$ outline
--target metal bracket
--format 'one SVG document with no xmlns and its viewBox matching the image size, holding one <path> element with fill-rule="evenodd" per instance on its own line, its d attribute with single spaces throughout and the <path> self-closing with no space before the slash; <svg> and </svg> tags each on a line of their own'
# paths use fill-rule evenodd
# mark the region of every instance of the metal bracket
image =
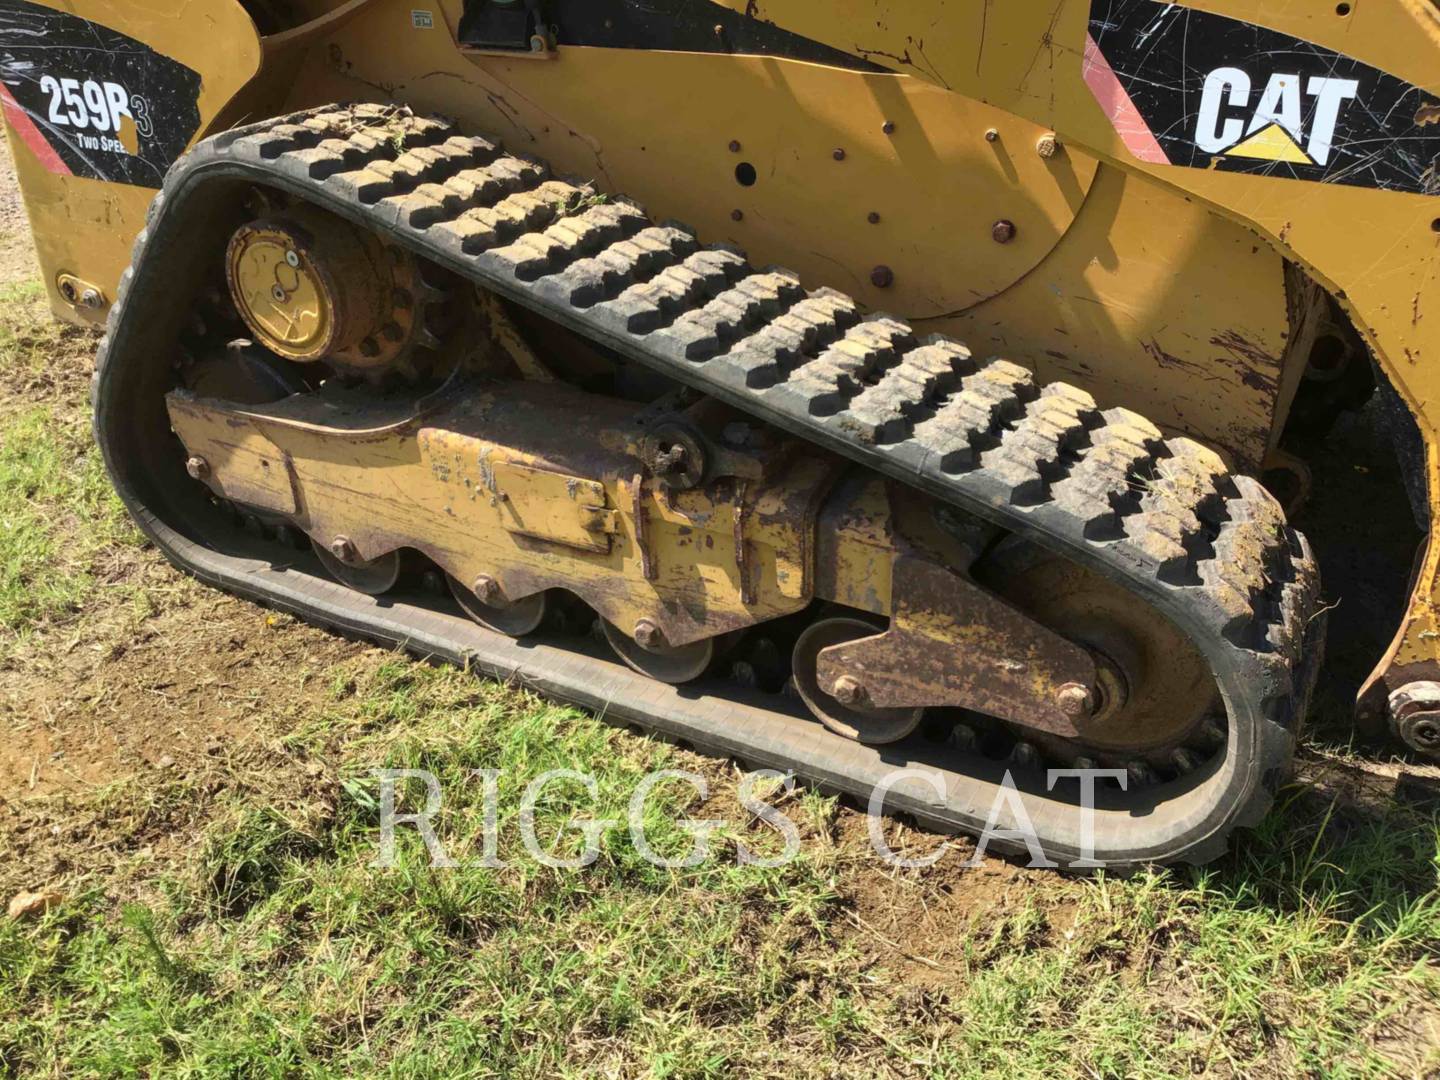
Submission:
<svg viewBox="0 0 1440 1080">
<path fill-rule="evenodd" d="M 901 554 L 893 564 L 891 629 L 882 634 L 822 650 L 818 657 L 817 672 L 820 689 L 832 694 L 838 678 L 847 677 L 861 683 L 867 704 L 879 708 L 959 706 L 1067 738 L 1079 738 L 1087 709 L 1075 710 L 1072 703 L 1088 691 L 1092 704 L 1097 675 L 1094 659 L 1086 650 L 1050 631 L 1004 601 L 965 578 L 923 558 Z M 1061 702 L 1072 701 L 1070 712 Z"/>
</svg>

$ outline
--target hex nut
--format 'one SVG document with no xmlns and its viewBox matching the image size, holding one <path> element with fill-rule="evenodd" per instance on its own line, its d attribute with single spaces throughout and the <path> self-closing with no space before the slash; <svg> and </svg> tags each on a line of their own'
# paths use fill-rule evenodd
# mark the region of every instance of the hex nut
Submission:
<svg viewBox="0 0 1440 1080">
<path fill-rule="evenodd" d="M 1068 683 L 1059 688 L 1056 694 L 1056 704 L 1066 716 L 1077 719 L 1093 713 L 1094 707 L 1094 696 L 1090 689 L 1078 683 Z"/>
</svg>

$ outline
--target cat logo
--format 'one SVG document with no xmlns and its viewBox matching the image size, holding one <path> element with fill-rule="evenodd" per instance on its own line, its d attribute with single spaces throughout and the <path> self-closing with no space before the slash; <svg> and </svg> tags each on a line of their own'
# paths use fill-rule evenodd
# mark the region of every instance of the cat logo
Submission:
<svg viewBox="0 0 1440 1080">
<path fill-rule="evenodd" d="M 1205 153 L 1310 166 L 1325 166 L 1330 160 L 1338 120 L 1345 105 L 1357 96 L 1360 81 L 1353 79 L 1281 73 L 1271 75 L 1252 111 L 1254 82 L 1247 72 L 1230 66 L 1213 69 L 1205 79 L 1194 138 L 1196 145 Z"/>
</svg>

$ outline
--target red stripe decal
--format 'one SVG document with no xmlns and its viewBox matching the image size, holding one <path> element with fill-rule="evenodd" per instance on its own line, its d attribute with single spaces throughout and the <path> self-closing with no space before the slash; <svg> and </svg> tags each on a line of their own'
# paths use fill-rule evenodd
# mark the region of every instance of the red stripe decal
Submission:
<svg viewBox="0 0 1440 1080">
<path fill-rule="evenodd" d="M 62 175 L 73 175 L 71 170 L 63 161 L 50 143 L 36 126 L 28 113 L 14 98 L 8 87 L 0 82 L 0 104 L 11 127 L 20 137 L 47 171 Z"/>
<path fill-rule="evenodd" d="M 1137 109 L 1093 38 L 1087 34 L 1083 66 L 1084 79 L 1130 153 L 1140 161 L 1157 164 L 1170 164 L 1168 157 Z"/>
</svg>

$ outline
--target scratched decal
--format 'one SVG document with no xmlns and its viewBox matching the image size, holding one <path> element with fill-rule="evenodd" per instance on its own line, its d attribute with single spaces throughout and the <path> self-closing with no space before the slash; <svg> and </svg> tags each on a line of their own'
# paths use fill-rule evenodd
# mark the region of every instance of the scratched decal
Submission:
<svg viewBox="0 0 1440 1080">
<path fill-rule="evenodd" d="M 1131 154 L 1141 161 L 1426 194 L 1440 193 L 1440 102 L 1431 94 L 1362 62 L 1308 42 L 1234 19 L 1151 0 L 1093 0 L 1084 61 L 1084 78 Z"/>
<path fill-rule="evenodd" d="M 0 0 L 0 104 L 13 130 L 50 172 L 138 186 L 159 187 L 167 168 L 187 147 L 201 123 L 197 103 L 201 80 L 198 73 L 131 38 L 96 23 L 21 0 Z"/>
</svg>

